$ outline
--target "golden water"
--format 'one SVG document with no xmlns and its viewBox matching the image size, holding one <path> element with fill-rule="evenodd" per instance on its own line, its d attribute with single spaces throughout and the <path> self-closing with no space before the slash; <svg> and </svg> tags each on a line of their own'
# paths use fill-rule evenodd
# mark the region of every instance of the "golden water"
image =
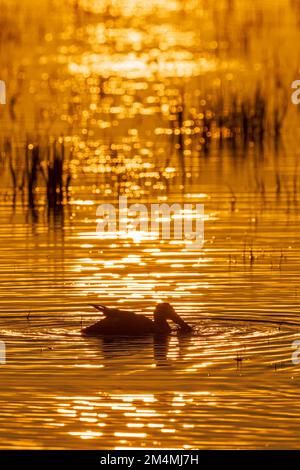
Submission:
<svg viewBox="0 0 300 470">
<path fill-rule="evenodd" d="M 194 90 L 209 73 L 212 81 L 224 74 L 241 89 L 235 70 L 242 74 L 245 59 L 235 41 L 241 37 L 241 24 L 249 17 L 251 45 L 247 60 L 251 67 L 257 62 L 256 73 L 266 66 L 262 50 L 281 48 L 283 80 L 288 87 L 296 54 L 283 42 L 284 33 L 296 38 L 297 16 L 290 2 L 219 2 L 220 11 L 210 2 L 150 1 L 116 1 L 109 13 L 105 2 L 83 1 L 69 3 L 62 12 L 57 2 L 42 2 L 40 11 L 32 9 L 24 1 L 24 9 L 11 10 L 12 2 L 0 2 L 8 8 L 1 14 L 20 25 L 19 47 L 3 33 L 1 46 L 3 77 L 14 94 L 21 87 L 11 116 L 12 102 L 1 111 L 1 136 L 13 136 L 20 148 L 27 132 L 33 140 L 37 134 L 56 136 L 62 133 L 76 148 L 71 200 L 60 210 L 48 212 L 42 203 L 30 209 L 19 194 L 14 204 L 7 170 L 3 170 L 0 221 L 0 339 L 6 343 L 7 364 L 0 366 L 0 448 L 27 448 L 92 449 L 137 447 L 168 448 L 299 448 L 300 413 L 299 396 L 300 367 L 291 363 L 292 342 L 300 337 L 299 284 L 299 198 L 296 174 L 298 153 L 297 114 L 290 106 L 282 142 L 276 147 L 271 138 L 262 149 L 253 144 L 248 150 L 214 144 L 208 157 L 187 142 L 184 168 L 181 157 L 160 134 L 169 105 L 162 96 L 178 96 L 177 89 Z M 118 193 L 127 194 L 131 202 L 156 202 L 203 203 L 205 207 L 205 245 L 196 251 L 180 241 L 126 237 L 104 237 L 97 233 L 96 208 L 102 201 L 116 203 Z M 195 329 L 193 336 L 173 336 L 160 342 L 151 338 L 109 339 L 82 338 L 79 330 L 99 318 L 90 303 L 97 303 L 142 311 L 150 315 L 157 301 L 169 301 Z M 220 22 L 219 36 L 231 43 L 230 50 L 212 53 L 217 47 L 213 19 Z M 107 156 L 107 147 L 115 145 L 121 161 L 115 169 Z M 9 81 L 11 50 L 20 59 Z M 223 16 L 231 4 L 232 29 L 226 29 Z M 245 94 L 253 87 L 250 78 L 245 86 Z M 123 186 L 116 174 L 126 174 Z M 263 31 L 262 38 L 257 38 L 256 29 Z M 186 95 L 189 106 L 194 95 Z M 52 7 L 52 19 L 46 17 Z M 99 86 L 99 72 L 104 78 Z M 266 36 L 274 40 L 267 45 Z"/>
</svg>

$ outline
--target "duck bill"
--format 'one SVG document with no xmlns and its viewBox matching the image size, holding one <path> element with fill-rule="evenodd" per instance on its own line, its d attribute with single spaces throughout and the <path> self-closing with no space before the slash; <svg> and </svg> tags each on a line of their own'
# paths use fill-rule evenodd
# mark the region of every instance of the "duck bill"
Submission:
<svg viewBox="0 0 300 470">
<path fill-rule="evenodd" d="M 172 312 L 169 318 L 183 330 L 191 330 L 191 328 L 176 312 Z"/>
</svg>

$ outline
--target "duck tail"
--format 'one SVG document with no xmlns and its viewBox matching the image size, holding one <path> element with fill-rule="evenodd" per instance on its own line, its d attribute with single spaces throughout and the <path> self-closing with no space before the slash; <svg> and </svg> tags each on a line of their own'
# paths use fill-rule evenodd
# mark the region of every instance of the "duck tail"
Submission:
<svg viewBox="0 0 300 470">
<path fill-rule="evenodd" d="M 107 315 L 109 309 L 103 305 L 89 304 L 97 310 L 101 312 L 105 315 Z"/>
</svg>

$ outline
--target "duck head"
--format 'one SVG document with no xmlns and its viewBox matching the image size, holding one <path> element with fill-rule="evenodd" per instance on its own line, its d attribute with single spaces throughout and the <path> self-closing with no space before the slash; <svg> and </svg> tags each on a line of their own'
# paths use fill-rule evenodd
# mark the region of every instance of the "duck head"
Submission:
<svg viewBox="0 0 300 470">
<path fill-rule="evenodd" d="M 172 306 L 168 303 L 161 303 L 156 306 L 154 313 L 154 323 L 159 326 L 161 326 L 168 325 L 167 320 L 171 320 L 172 321 L 176 324 L 180 326 L 180 330 L 185 332 L 192 331 L 192 328 L 177 314 Z"/>
</svg>

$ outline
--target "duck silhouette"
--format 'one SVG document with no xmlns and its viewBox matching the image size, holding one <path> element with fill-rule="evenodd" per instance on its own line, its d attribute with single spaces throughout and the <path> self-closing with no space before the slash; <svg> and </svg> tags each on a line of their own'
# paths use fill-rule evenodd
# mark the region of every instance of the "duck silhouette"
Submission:
<svg viewBox="0 0 300 470">
<path fill-rule="evenodd" d="M 143 315 L 133 312 L 111 308 L 101 305 L 91 305 L 99 311 L 102 312 L 105 318 L 92 325 L 82 329 L 82 334 L 89 336 L 100 336 L 104 335 L 119 336 L 129 336 L 158 335 L 169 335 L 172 331 L 168 323 L 169 319 L 179 326 L 179 331 L 186 333 L 191 332 L 192 328 L 177 314 L 172 306 L 168 303 L 160 303 L 155 307 L 154 314 L 154 321 Z"/>
</svg>

